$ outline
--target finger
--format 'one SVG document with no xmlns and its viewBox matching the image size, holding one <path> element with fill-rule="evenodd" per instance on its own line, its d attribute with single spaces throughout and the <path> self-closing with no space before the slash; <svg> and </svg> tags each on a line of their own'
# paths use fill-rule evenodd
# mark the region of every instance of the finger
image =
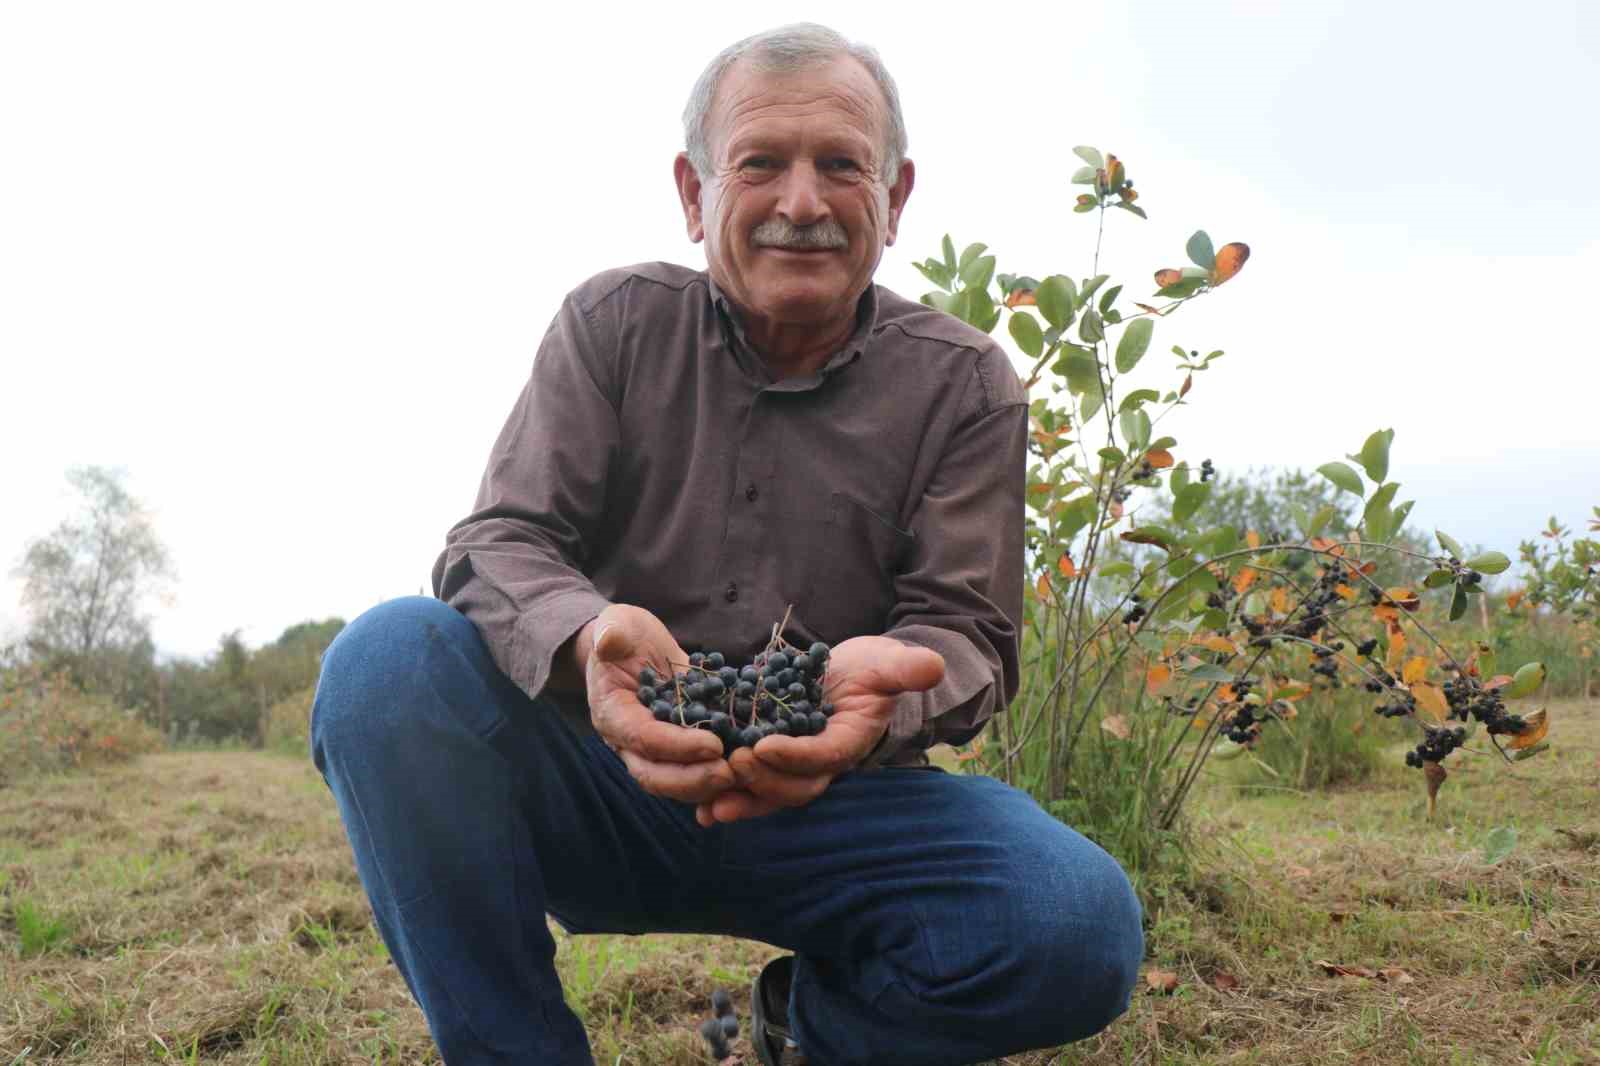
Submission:
<svg viewBox="0 0 1600 1066">
<path fill-rule="evenodd" d="M 777 771 L 793 775 L 839 774 L 856 765 L 873 749 L 883 732 L 883 722 L 875 719 L 869 722 L 847 712 L 840 712 L 830 719 L 828 728 L 823 734 L 806 737 L 773 735 L 760 741 L 752 751 L 756 759 Z"/>
<path fill-rule="evenodd" d="M 713 822 L 727 823 L 765 816 L 776 812 L 779 808 L 771 803 L 742 790 L 735 789 L 722 794 L 708 804 L 709 814 Z"/>
<path fill-rule="evenodd" d="M 596 729 L 613 747 L 633 751 L 651 761 L 686 764 L 721 758 L 723 744 L 709 730 L 685 728 L 677 724 L 655 720 L 651 712 L 640 704 L 632 692 L 614 691 L 602 697 L 593 718 Z"/>
<path fill-rule="evenodd" d="M 600 623 L 595 634 L 592 649 L 592 656 L 601 663 L 619 663 L 633 655 L 638 642 L 630 627 L 625 622 L 614 619 L 608 619 Z"/>
<path fill-rule="evenodd" d="M 685 803 L 703 803 L 711 801 L 735 787 L 736 781 L 725 760 L 717 759 L 690 765 L 657 762 L 644 758 L 632 751 L 624 749 L 620 754 L 630 774 L 646 792 Z"/>
<path fill-rule="evenodd" d="M 799 807 L 810 803 L 825 791 L 831 780 L 831 774 L 814 774 L 798 775 L 781 772 L 746 749 L 735 752 L 730 761 L 730 766 L 741 789 L 762 800 L 780 807 Z"/>
</svg>

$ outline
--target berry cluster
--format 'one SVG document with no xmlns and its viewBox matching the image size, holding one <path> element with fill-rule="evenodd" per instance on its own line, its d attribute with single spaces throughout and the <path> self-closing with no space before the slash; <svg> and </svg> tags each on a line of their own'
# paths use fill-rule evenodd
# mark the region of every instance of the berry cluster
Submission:
<svg viewBox="0 0 1600 1066">
<path fill-rule="evenodd" d="M 1213 477 L 1217 475 L 1211 459 L 1207 458 L 1202 461 L 1200 469 L 1200 479 L 1202 483 L 1209 481 Z"/>
<path fill-rule="evenodd" d="M 1463 721 L 1474 720 L 1484 725 L 1490 735 L 1518 735 L 1525 729 L 1525 720 L 1519 715 L 1506 713 L 1504 699 L 1498 690 L 1485 689 L 1477 679 L 1459 676 L 1444 683 L 1443 691 L 1450 710 L 1450 717 Z"/>
<path fill-rule="evenodd" d="M 1146 616 L 1147 612 L 1142 594 L 1135 592 L 1128 597 L 1130 605 L 1129 609 L 1123 614 L 1122 622 L 1130 624 L 1139 622 Z"/>
<path fill-rule="evenodd" d="M 638 697 L 658 721 L 711 730 L 723 743 L 725 756 L 742 747 L 751 747 L 767 735 L 809 736 L 823 733 L 834 706 L 824 701 L 824 679 L 830 652 L 828 644 L 819 641 L 803 652 L 781 641 L 741 668 L 728 664 L 722 652 L 691 653 L 686 670 L 664 677 L 648 666 L 640 670 Z"/>
<path fill-rule="evenodd" d="M 1222 726 L 1222 734 L 1236 744 L 1248 744 L 1259 734 L 1261 723 L 1265 720 L 1265 716 L 1259 716 L 1252 705 L 1243 701 L 1254 682 L 1247 677 L 1235 679 L 1231 684 L 1235 697 L 1239 702 L 1232 715 Z"/>
<path fill-rule="evenodd" d="M 1312 650 L 1314 660 L 1310 668 L 1311 672 L 1327 679 L 1329 687 L 1334 688 L 1341 687 L 1337 664 L 1334 658 L 1335 653 L 1343 650 L 1345 646 L 1344 642 L 1335 640 L 1331 644 L 1315 646 Z"/>
<path fill-rule="evenodd" d="M 732 1052 L 727 1042 L 738 1036 L 739 1027 L 730 995 L 725 989 L 716 988 L 711 995 L 713 1015 L 702 1022 L 699 1028 L 700 1033 L 710 1046 L 712 1056 L 719 1061 L 730 1057 Z"/>
<path fill-rule="evenodd" d="M 1464 727 L 1457 727 L 1452 729 L 1430 727 L 1426 729 L 1425 739 L 1413 750 L 1406 752 L 1406 765 L 1415 768 L 1422 768 L 1425 762 L 1440 762 L 1465 741 L 1466 735 Z"/>
</svg>

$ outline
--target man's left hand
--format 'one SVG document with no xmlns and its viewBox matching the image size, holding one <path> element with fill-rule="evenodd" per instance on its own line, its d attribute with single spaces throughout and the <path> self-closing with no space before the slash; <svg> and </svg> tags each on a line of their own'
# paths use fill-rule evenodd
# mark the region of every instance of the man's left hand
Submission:
<svg viewBox="0 0 1600 1066">
<path fill-rule="evenodd" d="M 761 816 L 782 808 L 802 806 L 820 796 L 837 776 L 857 766 L 872 752 L 887 730 L 897 695 L 930 689 L 944 677 L 944 660 L 938 653 L 881 636 L 861 636 L 841 642 L 830 653 L 824 681 L 825 697 L 836 708 L 822 734 L 804 737 L 774 735 L 762 739 L 754 748 L 734 750 L 729 761 L 740 786 L 697 807 L 697 820 L 703 826 Z"/>
</svg>

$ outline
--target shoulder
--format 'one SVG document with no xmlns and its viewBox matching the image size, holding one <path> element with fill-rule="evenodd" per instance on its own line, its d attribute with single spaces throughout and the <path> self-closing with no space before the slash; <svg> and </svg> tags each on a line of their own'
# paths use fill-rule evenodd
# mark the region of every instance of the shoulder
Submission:
<svg viewBox="0 0 1600 1066">
<path fill-rule="evenodd" d="M 952 315 L 909 300 L 880 285 L 877 289 L 879 310 L 875 330 L 876 338 L 888 350 L 902 352 L 923 362 L 941 364 L 946 373 L 962 376 L 971 375 L 980 391 L 977 397 L 980 415 L 1004 407 L 1027 404 L 1026 391 L 1008 355 L 995 339 Z"/>
<path fill-rule="evenodd" d="M 685 301 L 709 301 L 708 279 L 705 272 L 666 262 L 648 262 L 610 269 L 594 275 L 577 286 L 567 297 L 569 303 L 588 317 L 604 308 L 635 313 L 657 306 L 680 306 Z"/>
</svg>

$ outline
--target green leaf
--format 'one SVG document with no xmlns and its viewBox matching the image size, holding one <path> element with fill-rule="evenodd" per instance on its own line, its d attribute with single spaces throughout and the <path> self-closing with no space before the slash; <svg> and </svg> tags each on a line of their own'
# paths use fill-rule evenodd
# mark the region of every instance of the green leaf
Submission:
<svg viewBox="0 0 1600 1066">
<path fill-rule="evenodd" d="M 1491 551 L 1473 557 L 1467 560 L 1465 566 L 1489 575 L 1498 574 L 1506 570 L 1511 565 L 1508 557 L 1502 553 Z"/>
<path fill-rule="evenodd" d="M 1097 384 L 1083 395 L 1080 411 L 1080 422 L 1087 423 L 1100 410 L 1104 402 L 1104 394 Z"/>
<path fill-rule="evenodd" d="M 1430 572 L 1424 579 L 1424 586 L 1429 589 L 1436 589 L 1452 583 L 1454 579 L 1454 572 L 1447 569 L 1441 569 Z"/>
<path fill-rule="evenodd" d="M 1104 339 L 1104 332 L 1101 318 L 1096 311 L 1090 310 L 1084 313 L 1079 320 L 1079 336 L 1087 344 L 1095 344 Z"/>
<path fill-rule="evenodd" d="M 1500 863 L 1513 851 L 1517 843 L 1517 833 L 1515 828 L 1510 826 L 1500 826 L 1490 831 L 1485 838 L 1483 851 L 1485 863 L 1492 866 Z"/>
<path fill-rule="evenodd" d="M 1370 498 L 1364 510 L 1363 523 L 1368 539 L 1377 542 L 1387 542 L 1393 529 L 1393 521 L 1389 505 L 1399 488 L 1398 483 L 1384 483 Z"/>
<path fill-rule="evenodd" d="M 1131 576 L 1134 572 L 1134 567 L 1130 562 L 1119 560 L 1107 563 L 1096 568 L 1098 575 L 1105 577 L 1112 577 Z"/>
<path fill-rule="evenodd" d="M 1099 307 L 1102 313 L 1109 313 L 1123 286 L 1119 284 L 1108 289 L 1102 296 L 1099 303 Z"/>
<path fill-rule="evenodd" d="M 1391 537 L 1400 531 L 1413 507 L 1415 501 L 1405 501 L 1394 508 L 1391 515 L 1391 527 L 1390 531 Z"/>
<path fill-rule="evenodd" d="M 1096 169 L 1103 169 L 1106 164 L 1102 155 L 1096 148 L 1088 146 L 1075 146 L 1072 151 L 1089 166 Z"/>
<path fill-rule="evenodd" d="M 1189 521 L 1208 498 L 1211 490 L 1211 484 L 1202 482 L 1194 482 L 1186 486 L 1175 495 L 1172 513 L 1173 521 L 1181 525 L 1187 525 Z"/>
<path fill-rule="evenodd" d="M 1146 353 L 1150 344 L 1154 325 L 1153 320 L 1149 318 L 1137 318 L 1126 326 L 1119 341 L 1115 356 L 1115 364 L 1119 373 L 1126 373 L 1133 369 Z"/>
<path fill-rule="evenodd" d="M 1175 539 L 1172 533 L 1160 525 L 1144 525 L 1120 534 L 1122 540 L 1132 543 L 1157 545 L 1163 547 L 1168 547 L 1174 543 Z"/>
<path fill-rule="evenodd" d="M 1036 319 L 1030 313 L 1019 311 L 1013 313 L 1008 324 L 1009 332 L 1022 351 L 1031 358 L 1038 359 L 1044 350 L 1043 332 Z"/>
<path fill-rule="evenodd" d="M 1454 590 L 1449 615 L 1451 621 L 1457 620 L 1465 614 L 1468 604 L 1468 598 L 1465 588 L 1458 583 Z"/>
<path fill-rule="evenodd" d="M 1220 556 L 1234 551 L 1239 546 L 1239 536 L 1236 528 L 1231 525 L 1224 524 L 1217 527 L 1212 534 L 1210 545 L 1210 553 L 1214 556 Z"/>
<path fill-rule="evenodd" d="M 1109 275 L 1102 274 L 1085 280 L 1080 292 L 1080 302 L 1087 304 L 1095 293 L 1107 279 Z"/>
<path fill-rule="evenodd" d="M 1189 239 L 1186 246 L 1186 251 L 1191 261 L 1208 272 L 1214 270 L 1216 265 L 1214 251 L 1211 239 L 1205 231 L 1201 230 L 1194 233 Z"/>
<path fill-rule="evenodd" d="M 1063 508 L 1056 520 L 1059 524 L 1058 538 L 1062 543 L 1067 542 L 1094 519 L 1096 508 L 1096 498 L 1091 494 L 1087 494 L 1074 499 Z"/>
<path fill-rule="evenodd" d="M 1190 473 L 1186 463 L 1173 467 L 1169 475 L 1169 490 L 1174 496 L 1190 483 Z"/>
<path fill-rule="evenodd" d="M 1185 278 L 1174 284 L 1166 286 L 1158 290 L 1157 295 L 1164 298 L 1181 299 L 1192 295 L 1207 284 L 1207 278 Z"/>
<path fill-rule="evenodd" d="M 1071 184 L 1093 185 L 1096 180 L 1096 167 L 1085 166 L 1077 169 L 1074 173 L 1071 179 Z"/>
<path fill-rule="evenodd" d="M 1502 690 L 1503 697 L 1507 699 L 1515 699 L 1527 696 L 1538 690 L 1544 683 L 1547 673 L 1544 663 L 1535 661 L 1525 664 L 1517 670 L 1511 683 Z"/>
<path fill-rule="evenodd" d="M 980 256 L 987 249 L 987 245 L 982 243 L 973 243 L 962 252 L 957 265 L 958 270 L 964 271 L 972 261 Z"/>
<path fill-rule="evenodd" d="M 1053 366 L 1054 371 L 1066 378 L 1069 390 L 1075 395 L 1082 395 L 1091 391 L 1100 392 L 1100 384 L 1098 362 L 1094 353 L 1089 349 L 1067 343 Z"/>
<path fill-rule="evenodd" d="M 1132 391 L 1126 395 L 1119 405 L 1119 411 L 1125 411 L 1132 407 L 1159 400 L 1160 396 L 1156 390 L 1148 389 L 1141 389 Z"/>
<path fill-rule="evenodd" d="M 996 258 L 992 256 L 979 256 L 963 264 L 960 270 L 960 278 L 967 287 L 977 289 L 986 289 L 992 279 L 996 264 Z"/>
<path fill-rule="evenodd" d="M 1444 532 L 1436 530 L 1436 537 L 1442 548 L 1451 556 L 1459 560 L 1465 557 L 1465 553 L 1460 544 Z"/>
<path fill-rule="evenodd" d="M 1109 465 L 1120 465 L 1126 461 L 1126 454 L 1120 449 L 1113 446 L 1107 446 L 1098 450 L 1097 454 Z"/>
<path fill-rule="evenodd" d="M 947 233 L 942 239 L 942 253 L 944 265 L 948 272 L 953 276 L 957 269 L 957 263 L 952 238 Z"/>
<path fill-rule="evenodd" d="M 1164 436 L 1155 440 L 1150 443 L 1150 448 L 1155 449 L 1170 449 L 1177 444 L 1176 438 L 1169 436 Z"/>
<path fill-rule="evenodd" d="M 1075 284 L 1070 278 L 1062 275 L 1051 275 L 1042 282 L 1034 295 L 1040 312 L 1053 327 L 1064 330 L 1071 322 L 1075 313 L 1077 302 Z"/>
<path fill-rule="evenodd" d="M 1313 515 L 1305 531 L 1307 538 L 1314 538 L 1320 535 L 1337 514 L 1337 509 L 1330 504 L 1322 507 Z"/>
<path fill-rule="evenodd" d="M 1360 477 L 1353 468 L 1344 463 L 1335 461 L 1323 465 L 1318 468 L 1318 472 L 1342 490 L 1353 494 L 1360 498 L 1364 496 L 1364 490 Z"/>
<path fill-rule="evenodd" d="M 1146 211 L 1138 205 L 1122 201 L 1118 201 L 1114 206 L 1134 214 L 1142 219 L 1149 219 Z"/>
<path fill-rule="evenodd" d="M 1152 427 L 1150 417 L 1141 409 L 1136 408 L 1121 412 L 1119 420 L 1125 442 L 1132 453 L 1142 452 L 1148 443 Z"/>
<path fill-rule="evenodd" d="M 1548 741 L 1541 741 L 1530 747 L 1516 751 L 1512 757 L 1515 761 L 1521 761 L 1532 758 L 1549 749 L 1550 745 Z"/>
<path fill-rule="evenodd" d="M 1219 665 L 1210 663 L 1200 663 L 1190 667 L 1179 670 L 1182 675 L 1192 680 L 1225 683 L 1231 683 L 1235 678 L 1234 673 Z"/>
<path fill-rule="evenodd" d="M 1394 429 L 1376 431 L 1367 439 L 1359 455 L 1350 457 L 1360 463 L 1374 483 L 1380 483 L 1386 478 L 1389 464 L 1389 453 L 1394 434 Z"/>
</svg>

